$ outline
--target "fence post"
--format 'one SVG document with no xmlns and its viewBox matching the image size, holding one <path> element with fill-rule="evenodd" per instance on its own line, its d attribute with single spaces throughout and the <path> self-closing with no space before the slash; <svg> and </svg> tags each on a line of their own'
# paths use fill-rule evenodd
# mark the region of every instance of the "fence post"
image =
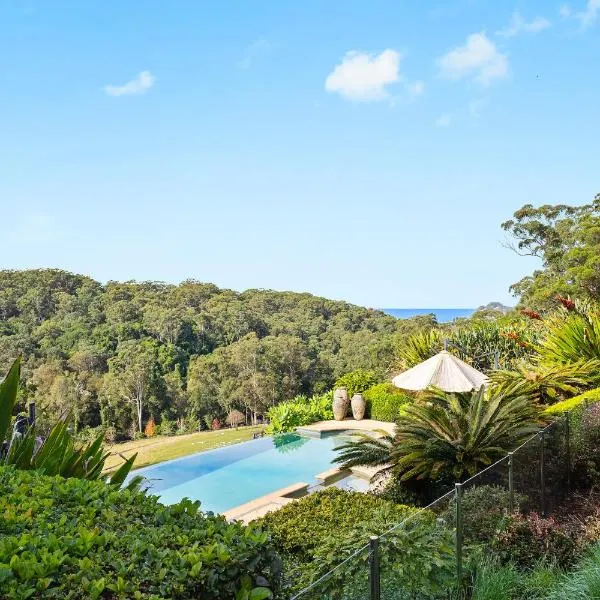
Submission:
<svg viewBox="0 0 600 600">
<path fill-rule="evenodd" d="M 509 512 L 512 514 L 514 511 L 514 459 L 513 461 L 514 453 L 509 451 L 508 456 L 508 463 L 509 471 L 508 475 L 509 495 Z"/>
<path fill-rule="evenodd" d="M 545 488 L 545 431 L 542 430 L 539 435 L 540 435 L 541 444 L 540 455 L 540 472 L 541 510 L 542 516 L 546 517 Z"/>
<path fill-rule="evenodd" d="M 570 494 L 571 490 L 571 451 L 570 428 L 570 412 L 567 412 L 565 416 L 566 416 L 566 422 L 565 424 L 566 428 L 565 432 L 566 452 L 567 480 L 567 494 Z"/>
<path fill-rule="evenodd" d="M 462 577 L 462 556 L 463 534 L 463 519 L 461 502 L 463 491 L 462 483 L 455 483 L 456 518 L 456 558 L 457 578 L 458 590 L 460 588 Z"/>
<path fill-rule="evenodd" d="M 370 576 L 370 600 L 380 600 L 380 579 L 379 556 L 379 537 L 375 536 L 370 536 L 370 552 L 369 556 Z"/>
</svg>

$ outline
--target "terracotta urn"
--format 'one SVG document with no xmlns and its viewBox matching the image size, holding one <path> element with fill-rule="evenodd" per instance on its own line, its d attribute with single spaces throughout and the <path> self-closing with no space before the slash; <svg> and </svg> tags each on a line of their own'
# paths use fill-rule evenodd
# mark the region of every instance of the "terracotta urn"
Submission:
<svg viewBox="0 0 600 600">
<path fill-rule="evenodd" d="M 364 398 L 362 394 L 357 393 L 352 397 L 351 402 L 352 413 L 355 420 L 362 420 L 364 417 L 366 407 L 366 403 Z"/>
<path fill-rule="evenodd" d="M 349 404 L 348 394 L 346 388 L 342 387 L 335 389 L 333 399 L 333 407 L 334 419 L 340 421 L 344 419 L 348 410 Z"/>
</svg>

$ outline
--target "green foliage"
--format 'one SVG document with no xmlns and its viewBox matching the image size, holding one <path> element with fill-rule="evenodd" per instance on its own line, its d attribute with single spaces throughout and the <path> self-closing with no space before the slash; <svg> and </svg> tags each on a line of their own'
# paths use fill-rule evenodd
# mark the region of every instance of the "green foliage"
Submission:
<svg viewBox="0 0 600 600">
<path fill-rule="evenodd" d="M 270 423 L 266 430 L 270 434 L 275 434 L 294 431 L 296 427 L 310 424 L 319 421 L 333 419 L 333 412 L 332 408 L 333 396 L 333 392 L 329 392 L 319 395 L 315 395 L 310 398 L 303 396 L 298 396 L 292 400 L 284 402 L 268 410 L 268 416 Z"/>
<path fill-rule="evenodd" d="M 192 280 L 173 285 L 156 282 L 108 282 L 105 286 L 90 279 L 57 270 L 34 270 L 26 271 L 0 271 L 0 372 L 6 372 L 17 355 L 23 355 L 26 385 L 21 388 L 20 409 L 32 398 L 37 402 L 40 423 L 53 423 L 59 414 L 71 412 L 75 429 L 115 426 L 119 439 L 133 437 L 152 416 L 160 427 L 160 415 L 166 413 L 166 419 L 180 422 L 192 416 L 206 423 L 206 415 L 223 422 L 230 411 L 238 410 L 255 420 L 275 404 L 299 395 L 309 396 L 327 391 L 342 374 L 362 368 L 383 377 L 393 361 L 394 348 L 404 336 L 431 325 L 429 317 L 402 321 L 378 311 L 304 294 L 256 290 L 239 293 Z"/>
<path fill-rule="evenodd" d="M 369 388 L 378 383 L 378 377 L 372 372 L 361 370 L 357 370 L 345 374 L 341 377 L 337 379 L 334 385 L 334 389 L 340 387 L 346 388 L 349 398 L 358 393 L 364 393 Z"/>
<path fill-rule="evenodd" d="M 465 489 L 461 501 L 461 506 L 463 518 L 464 538 L 466 542 L 489 543 L 502 528 L 506 521 L 509 510 L 510 502 L 508 490 L 500 486 L 488 485 L 481 485 Z M 443 515 L 445 522 L 451 527 L 455 527 L 456 519 L 456 503 L 452 499 Z M 515 492 L 514 505 L 515 511 L 527 505 L 527 498 Z"/>
<path fill-rule="evenodd" d="M 600 597 L 600 544 L 596 544 L 580 563 L 575 571 L 561 578 L 553 589 L 549 591 L 545 597 L 549 600 L 562 600 L 566 599 L 581 600 L 591 600 Z"/>
<path fill-rule="evenodd" d="M 536 409 L 525 396 L 505 396 L 501 394 L 488 395 L 482 390 L 459 394 L 446 393 L 439 390 L 433 390 L 422 395 L 418 402 L 405 405 L 403 412 L 397 422 L 395 437 L 385 436 L 378 440 L 363 435 L 357 440 L 342 445 L 336 461 L 345 466 L 385 464 L 401 475 L 403 481 L 414 479 L 443 480 L 462 480 L 502 457 L 538 430 Z"/>
<path fill-rule="evenodd" d="M 544 321 L 545 329 L 543 338 L 536 347 L 539 362 L 548 365 L 558 365 L 588 361 L 600 361 L 600 311 L 596 305 L 576 303 L 572 310 L 560 310 Z"/>
<path fill-rule="evenodd" d="M 444 339 L 448 341 L 448 350 L 464 361 L 481 371 L 489 371 L 496 367 L 496 356 L 500 367 L 510 368 L 516 365 L 520 360 L 533 354 L 533 346 L 538 336 L 537 328 L 533 326 L 530 321 L 520 317 L 506 317 L 493 320 L 484 320 L 475 318 L 459 321 L 436 329 L 418 332 L 405 340 L 397 349 L 397 365 L 399 369 L 405 370 L 414 366 L 442 351 Z"/>
<path fill-rule="evenodd" d="M 437 329 L 420 332 L 416 332 L 401 343 L 397 352 L 397 356 L 398 366 L 403 370 L 411 368 L 433 356 L 441 350 L 443 346 L 443 335 L 441 330 Z"/>
<path fill-rule="evenodd" d="M 454 564 L 450 530 L 437 526 L 433 513 L 395 504 L 372 496 L 331 488 L 321 492 L 311 494 L 280 510 L 266 515 L 259 524 L 271 533 L 274 544 L 284 557 L 288 573 L 294 581 L 294 590 L 302 588 L 336 566 L 346 557 L 367 544 L 370 535 L 385 533 L 395 523 L 400 523 L 411 517 L 410 521 L 386 536 L 382 553 L 382 571 L 389 574 L 391 585 L 415 594 L 427 594 L 441 589 L 451 581 L 454 571 Z M 338 570 L 319 587 L 319 591 L 331 598 L 360 598 L 366 588 L 368 573 L 368 553 L 363 552 Z"/>
<path fill-rule="evenodd" d="M 82 445 L 75 439 L 69 429 L 69 422 L 66 418 L 57 421 L 37 448 L 37 440 L 40 433 L 35 425 L 26 427 L 25 433 L 13 434 L 9 427 L 13 411 L 16 403 L 20 370 L 20 359 L 16 359 L 7 376 L 0 384 L 0 446 L 5 440 L 7 449 L 5 455 L 0 456 L 0 465 L 11 465 L 21 470 L 37 470 L 48 475 L 56 475 L 93 480 L 103 479 L 102 471 L 108 454 L 103 451 L 104 432 L 100 432 L 95 439 L 86 444 Z M 129 473 L 137 456 L 135 454 L 127 460 L 107 479 L 107 483 L 116 486 L 121 486 Z M 127 486 L 134 488 L 141 484 L 141 479 L 135 476 Z"/>
<path fill-rule="evenodd" d="M 395 422 L 400 415 L 403 405 L 411 401 L 411 397 L 407 393 L 403 392 L 390 383 L 379 383 L 364 391 L 364 397 L 367 404 L 367 413 L 371 419 L 390 422 Z"/>
<path fill-rule="evenodd" d="M 478 565 L 474 574 L 470 600 L 543 600 L 549 597 L 564 578 L 563 571 L 551 565 L 543 564 L 538 564 L 531 570 L 522 571 L 512 564 L 501 565 L 492 560 L 488 560 Z M 560 596 L 561 600 L 576 596 Z"/>
<path fill-rule="evenodd" d="M 118 490 L 103 483 L 43 476 L 34 472 L 20 472 L 10 468 L 0 468 L 0 512 L 3 516 L 0 543 L 0 596 L 17 600 L 28 598 L 128 598 L 231 599 L 239 592 L 239 598 L 255 599 L 268 597 L 252 590 L 267 581 L 276 589 L 278 583 L 279 561 L 266 534 L 239 524 L 229 524 L 221 517 L 207 516 L 198 511 L 199 503 L 186 500 L 171 506 L 162 506 L 156 498 L 137 492 Z"/>
<path fill-rule="evenodd" d="M 596 402 L 600 402 L 600 388 L 595 388 L 597 389 L 590 390 L 581 394 L 549 406 L 543 410 L 543 414 L 550 416 L 559 416 L 583 405 L 591 404 Z"/>
<path fill-rule="evenodd" d="M 522 364 L 512 370 L 499 370 L 492 373 L 490 377 L 493 389 L 498 393 L 503 393 L 509 395 L 523 395 L 528 397 L 532 403 L 549 404 L 580 393 L 592 384 L 596 380 L 599 366 L 597 361 L 593 360 L 559 365 Z"/>
<path fill-rule="evenodd" d="M 521 568 L 530 568 L 542 560 L 548 563 L 564 567 L 571 566 L 577 557 L 576 552 L 577 546 L 575 536 L 552 518 L 542 518 L 536 513 L 531 513 L 525 516 L 518 514 L 513 515 L 508 518 L 505 528 L 493 539 L 492 548 L 504 563 L 512 563 Z"/>
<path fill-rule="evenodd" d="M 512 219 L 502 224 L 502 228 L 514 237 L 516 243 L 514 248 L 519 254 L 533 256 L 541 259 L 543 268 L 513 285 L 511 289 L 516 295 L 521 296 L 521 304 L 536 307 L 551 305 L 554 298 L 558 294 L 597 299 L 600 294 L 600 215 L 600 194 L 590 204 L 579 206 L 557 205 L 544 205 L 536 208 L 529 204 L 516 211 Z"/>
</svg>

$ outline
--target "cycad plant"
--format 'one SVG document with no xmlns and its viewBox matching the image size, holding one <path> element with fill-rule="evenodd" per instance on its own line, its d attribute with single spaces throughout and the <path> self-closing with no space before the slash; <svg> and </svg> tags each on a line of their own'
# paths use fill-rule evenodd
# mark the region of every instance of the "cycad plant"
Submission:
<svg viewBox="0 0 600 600">
<path fill-rule="evenodd" d="M 342 446 L 337 461 L 347 468 L 358 465 L 384 466 L 405 481 L 416 479 L 438 480 L 443 479 L 463 480 L 506 455 L 510 451 L 538 431 L 537 408 L 527 396 L 497 393 L 489 395 L 482 389 L 466 393 L 448 393 L 436 389 L 425 392 L 417 402 L 406 407 L 398 421 L 394 438 L 387 436 L 377 439 L 363 436 Z"/>
<path fill-rule="evenodd" d="M 546 320 L 546 335 L 536 347 L 539 364 L 551 365 L 575 363 L 586 360 L 600 360 L 600 309 L 596 306 L 568 301 L 567 308 Z"/>
<path fill-rule="evenodd" d="M 503 370 L 493 371 L 490 375 L 491 387 L 499 393 L 528 396 L 532 401 L 544 404 L 552 404 L 566 398 L 576 395 L 589 388 L 600 383 L 600 360 L 594 359 L 563 364 L 554 364 L 538 361 L 532 365 L 522 364 L 511 370 Z"/>
<path fill-rule="evenodd" d="M 0 385 L 0 444 L 5 450 L 0 456 L 0 465 L 11 465 L 20 470 L 38 470 L 47 475 L 56 475 L 93 480 L 106 479 L 102 472 L 108 454 L 102 449 L 103 437 L 102 433 L 92 442 L 84 446 L 78 445 L 69 431 L 67 419 L 60 419 L 51 429 L 47 437 L 40 443 L 35 425 L 28 426 L 22 434 L 14 435 L 11 427 L 12 415 L 17 397 L 20 374 L 20 359 L 17 359 Z M 110 485 L 121 486 L 129 473 L 137 455 L 123 461 L 123 464 L 105 481 Z M 134 477 L 128 484 L 128 489 L 137 489 L 142 481 L 141 477 Z"/>
</svg>

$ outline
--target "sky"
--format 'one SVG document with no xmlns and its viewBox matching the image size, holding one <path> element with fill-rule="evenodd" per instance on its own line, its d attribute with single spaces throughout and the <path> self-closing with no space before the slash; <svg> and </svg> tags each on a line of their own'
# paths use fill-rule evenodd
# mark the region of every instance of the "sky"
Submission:
<svg viewBox="0 0 600 600">
<path fill-rule="evenodd" d="M 491 301 L 515 303 L 507 288 L 539 265 L 511 252 L 500 225 L 524 204 L 587 204 L 600 189 L 597 178 L 600 161 L 600 0 L 574 0 L 569 4 L 512 0 L 305 0 L 301 1 L 157 0 L 0 0 L 0 268 L 56 267 L 91 276 L 100 281 L 137 279 L 176 282 L 191 278 L 234 289 L 260 288 L 303 291 L 373 307 L 475 307 Z"/>
</svg>

